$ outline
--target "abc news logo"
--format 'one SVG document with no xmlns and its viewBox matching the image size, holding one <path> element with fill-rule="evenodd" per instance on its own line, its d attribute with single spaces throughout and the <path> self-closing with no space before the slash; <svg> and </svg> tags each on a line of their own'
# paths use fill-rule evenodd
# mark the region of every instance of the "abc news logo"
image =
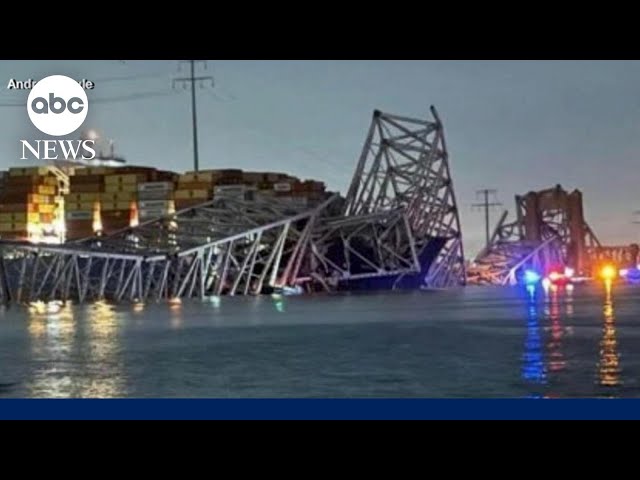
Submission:
<svg viewBox="0 0 640 480">
<path fill-rule="evenodd" d="M 88 111 L 88 100 L 84 89 L 74 80 L 66 76 L 56 75 L 47 77 L 36 83 L 32 89 L 28 98 L 27 105 L 28 115 L 34 126 L 44 133 L 51 136 L 65 136 L 77 130 L 85 121 Z M 77 159 L 88 160 L 95 158 L 95 140 L 35 140 L 35 146 L 25 140 L 21 140 L 22 146 L 22 160 L 26 160 L 27 149 L 35 157 L 42 160 L 73 160 Z"/>
<path fill-rule="evenodd" d="M 31 109 L 37 114 L 50 114 L 48 113 L 60 114 L 67 110 L 74 114 L 80 114 L 84 109 L 84 103 L 81 98 L 76 97 L 70 98 L 67 103 L 62 97 L 56 97 L 54 93 L 49 93 L 49 97 L 48 102 L 46 98 L 38 97 L 31 102 Z"/>
</svg>

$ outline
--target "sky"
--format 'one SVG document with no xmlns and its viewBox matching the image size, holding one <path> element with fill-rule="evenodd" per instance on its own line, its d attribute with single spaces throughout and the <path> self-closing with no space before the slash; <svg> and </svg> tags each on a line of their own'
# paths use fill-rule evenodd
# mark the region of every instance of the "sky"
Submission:
<svg viewBox="0 0 640 480">
<path fill-rule="evenodd" d="M 427 119 L 430 105 L 435 105 L 444 124 L 455 191 L 461 218 L 466 255 L 471 259 L 484 243 L 484 214 L 470 205 L 479 201 L 475 191 L 484 188 L 498 189 L 495 199 L 504 205 L 492 211 L 492 224 L 505 208 L 514 216 L 515 195 L 560 184 L 568 190 L 579 189 L 584 194 L 586 220 L 604 244 L 626 244 L 640 240 L 640 225 L 633 224 L 633 210 L 640 210 L 640 198 L 636 197 L 640 151 L 640 61 L 226 61 L 210 60 L 198 66 L 198 74 L 214 76 L 215 84 L 197 90 L 200 168 L 235 168 L 286 172 L 301 177 L 325 181 L 330 189 L 346 192 L 374 110 Z M 25 104 L 28 91 L 6 90 L 9 80 L 39 79 L 54 73 L 95 82 L 95 89 L 88 92 L 90 110 L 84 126 L 95 128 L 114 140 L 117 152 L 130 163 L 180 171 L 193 169 L 191 106 L 189 92 L 181 87 L 173 88 L 171 80 L 188 75 L 187 66 L 178 61 L 0 61 L 0 79 L 4 82 L 0 91 L 0 169 L 22 165 L 19 139 L 40 138 L 29 121 Z"/>
</svg>

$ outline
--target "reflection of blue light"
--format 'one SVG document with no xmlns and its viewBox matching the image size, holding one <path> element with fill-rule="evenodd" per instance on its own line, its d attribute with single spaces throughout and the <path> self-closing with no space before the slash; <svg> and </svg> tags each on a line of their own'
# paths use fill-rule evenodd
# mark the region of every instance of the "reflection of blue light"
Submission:
<svg viewBox="0 0 640 480">
<path fill-rule="evenodd" d="M 539 329 L 538 315 L 537 306 L 535 302 L 535 285 L 531 284 L 526 286 L 530 296 L 528 307 L 528 312 L 527 327 L 525 343 L 525 351 L 523 357 L 522 376 L 525 381 L 536 384 L 546 384 L 546 375 L 542 350 L 542 341 Z"/>
<path fill-rule="evenodd" d="M 538 283 L 541 279 L 541 275 L 536 272 L 537 271 L 531 270 L 526 270 L 523 276 L 523 280 L 526 285 L 534 285 Z"/>
</svg>

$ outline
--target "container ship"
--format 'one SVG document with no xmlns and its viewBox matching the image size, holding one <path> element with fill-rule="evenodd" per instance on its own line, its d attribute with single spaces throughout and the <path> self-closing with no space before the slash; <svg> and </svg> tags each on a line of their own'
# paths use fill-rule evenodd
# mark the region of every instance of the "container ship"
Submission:
<svg viewBox="0 0 640 480">
<path fill-rule="evenodd" d="M 0 239 L 46 243 L 62 243 L 98 235 L 108 235 L 128 227 L 135 227 L 140 222 L 165 216 L 222 197 L 234 197 L 248 200 L 259 197 L 276 197 L 280 200 L 300 207 L 311 206 L 325 199 L 327 194 L 325 183 L 313 180 L 301 180 L 288 174 L 271 172 L 252 172 L 235 169 L 205 170 L 180 173 L 142 166 L 98 167 L 81 167 L 65 165 L 48 166 L 16 167 L 0 172 Z"/>
</svg>

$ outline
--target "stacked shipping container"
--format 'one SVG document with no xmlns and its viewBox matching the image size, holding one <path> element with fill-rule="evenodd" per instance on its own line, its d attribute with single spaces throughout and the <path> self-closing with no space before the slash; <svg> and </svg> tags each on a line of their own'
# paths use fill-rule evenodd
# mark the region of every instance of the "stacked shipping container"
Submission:
<svg viewBox="0 0 640 480">
<path fill-rule="evenodd" d="M 66 223 L 66 231 L 67 239 L 72 240 L 92 236 L 94 233 L 93 229 L 94 211 L 95 208 L 100 209 L 102 200 L 106 197 L 105 192 L 105 177 L 110 174 L 113 169 L 102 167 L 96 168 L 82 168 L 76 169 L 75 174 L 70 177 L 70 189 L 68 194 L 65 199 Z"/>
<path fill-rule="evenodd" d="M 156 182 L 144 182 L 138 184 L 138 210 L 140 221 L 144 221 L 150 219 L 162 217 L 175 212 L 174 193 L 174 181 L 158 181 Z"/>
<path fill-rule="evenodd" d="M 2 176 L 2 187 L 0 191 L 0 239 L 27 240 L 36 242 L 45 241 L 52 243 L 58 242 L 63 240 L 64 205 L 58 179 L 49 167 L 29 167 L 25 168 L 12 168 Z"/>
<path fill-rule="evenodd" d="M 134 215 L 141 222 L 160 217 L 221 197 L 242 199 L 250 201 L 258 197 L 273 197 L 296 206 L 311 206 L 323 200 L 326 196 L 324 183 L 309 180 L 303 181 L 283 173 L 267 172 L 245 172 L 235 169 L 188 172 L 181 175 L 145 167 L 95 168 L 79 168 L 71 172 L 69 192 L 63 199 L 58 180 L 48 167 L 13 168 L 6 172 L 0 172 L 0 239 L 49 239 L 52 232 L 65 230 L 62 223 L 66 221 L 66 239 L 73 240 L 92 236 L 98 226 L 101 232 L 107 234 L 130 226 Z"/>
<path fill-rule="evenodd" d="M 173 184 L 175 174 L 145 167 L 132 167 L 106 168 L 97 168 L 77 169 L 74 176 L 70 180 L 70 192 L 67 198 L 67 239 L 75 239 L 94 235 L 94 211 L 99 210 L 100 216 L 101 233 L 108 234 L 130 226 L 133 212 L 137 211 L 141 221 L 143 215 L 149 216 L 151 204 L 139 203 L 139 193 L 144 191 L 142 202 L 153 201 L 153 186 L 149 191 L 149 185 L 156 184 Z M 162 195 L 168 194 L 164 191 Z"/>
</svg>

